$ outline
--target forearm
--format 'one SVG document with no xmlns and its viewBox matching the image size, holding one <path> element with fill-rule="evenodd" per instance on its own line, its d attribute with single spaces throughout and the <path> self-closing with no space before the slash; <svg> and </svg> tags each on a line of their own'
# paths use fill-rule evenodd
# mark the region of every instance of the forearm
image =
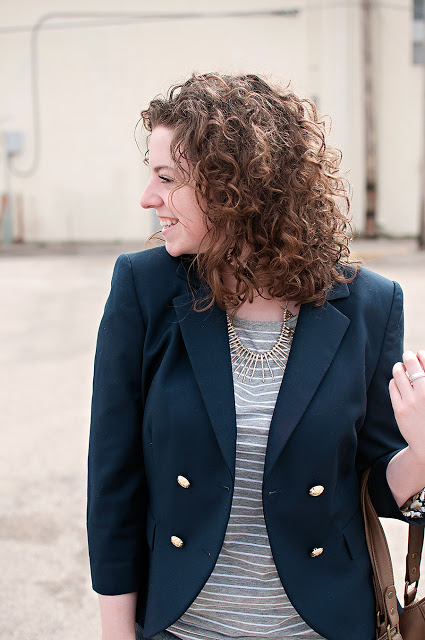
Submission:
<svg viewBox="0 0 425 640">
<path fill-rule="evenodd" d="M 102 629 L 102 640 L 135 640 L 135 618 L 136 614 L 137 592 L 125 594 L 110 596 L 98 594 Z"/>
<path fill-rule="evenodd" d="M 391 490 L 398 505 L 400 507 L 410 498 L 420 491 L 425 487 L 425 460 L 415 455 L 410 446 L 409 446 L 399 452 L 393 457 L 388 465 L 387 472 L 387 480 Z"/>
</svg>

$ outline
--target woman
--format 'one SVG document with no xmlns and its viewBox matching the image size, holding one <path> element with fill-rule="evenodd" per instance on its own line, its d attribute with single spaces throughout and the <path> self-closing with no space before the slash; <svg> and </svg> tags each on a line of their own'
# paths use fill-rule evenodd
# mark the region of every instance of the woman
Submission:
<svg viewBox="0 0 425 640">
<path fill-rule="evenodd" d="M 89 464 L 88 526 L 93 586 L 99 594 L 104 640 L 125 640 L 136 637 L 192 640 L 237 638 L 371 640 L 375 637 L 374 593 L 359 504 L 359 475 L 371 466 L 370 492 L 379 515 L 407 519 L 400 507 L 417 523 L 424 524 L 421 495 L 411 498 L 425 487 L 425 354 L 402 353 L 402 295 L 399 285 L 348 263 L 344 185 L 338 174 L 338 155 L 328 148 L 313 104 L 254 76 L 192 75 L 165 98 L 154 99 L 141 117 L 150 134 L 148 160 L 152 175 L 140 202 L 144 209 L 156 208 L 166 246 L 118 258 L 99 333 L 95 367 Z M 390 390 L 400 431 L 395 420 L 388 389 L 394 366 Z"/>
</svg>

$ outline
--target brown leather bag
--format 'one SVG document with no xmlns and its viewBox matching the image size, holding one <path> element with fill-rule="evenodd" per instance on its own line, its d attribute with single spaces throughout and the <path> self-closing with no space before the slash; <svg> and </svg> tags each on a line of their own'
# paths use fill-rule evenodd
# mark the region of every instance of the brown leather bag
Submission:
<svg viewBox="0 0 425 640">
<path fill-rule="evenodd" d="M 397 603 L 393 572 L 390 554 L 385 534 L 379 519 L 372 504 L 367 488 L 369 469 L 362 478 L 361 493 L 361 502 L 365 526 L 367 544 L 373 571 L 373 580 L 376 600 L 377 618 L 377 640 L 425 640 L 425 597 L 415 602 L 420 574 L 420 566 L 424 536 L 424 527 L 417 525 L 409 525 L 409 535 L 408 552 L 406 558 L 406 570 L 404 604 L 403 613 L 399 616 L 397 608 Z"/>
</svg>

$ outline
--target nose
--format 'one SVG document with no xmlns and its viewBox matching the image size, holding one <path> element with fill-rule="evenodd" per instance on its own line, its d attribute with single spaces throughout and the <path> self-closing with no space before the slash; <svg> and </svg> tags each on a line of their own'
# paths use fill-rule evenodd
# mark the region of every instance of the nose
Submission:
<svg viewBox="0 0 425 640">
<path fill-rule="evenodd" d="M 156 209 L 160 207 L 163 203 L 161 196 L 153 189 L 151 183 L 148 183 L 141 197 L 140 202 L 141 207 L 145 209 L 152 209 L 150 208 Z"/>
</svg>

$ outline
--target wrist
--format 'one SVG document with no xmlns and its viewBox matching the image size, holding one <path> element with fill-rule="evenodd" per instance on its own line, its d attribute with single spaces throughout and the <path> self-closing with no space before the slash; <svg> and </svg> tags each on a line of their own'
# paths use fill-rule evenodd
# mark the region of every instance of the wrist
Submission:
<svg viewBox="0 0 425 640">
<path fill-rule="evenodd" d="M 408 500 L 425 487 L 425 462 L 417 451 L 413 451 L 409 446 L 398 452 L 390 461 L 387 468 L 387 481 L 395 499 L 399 507 L 403 506 Z"/>
<path fill-rule="evenodd" d="M 425 474 L 425 447 L 420 449 L 416 448 L 414 449 L 409 445 L 401 452 L 405 456 L 406 460 L 413 470 L 421 471 L 422 470 Z"/>
</svg>

